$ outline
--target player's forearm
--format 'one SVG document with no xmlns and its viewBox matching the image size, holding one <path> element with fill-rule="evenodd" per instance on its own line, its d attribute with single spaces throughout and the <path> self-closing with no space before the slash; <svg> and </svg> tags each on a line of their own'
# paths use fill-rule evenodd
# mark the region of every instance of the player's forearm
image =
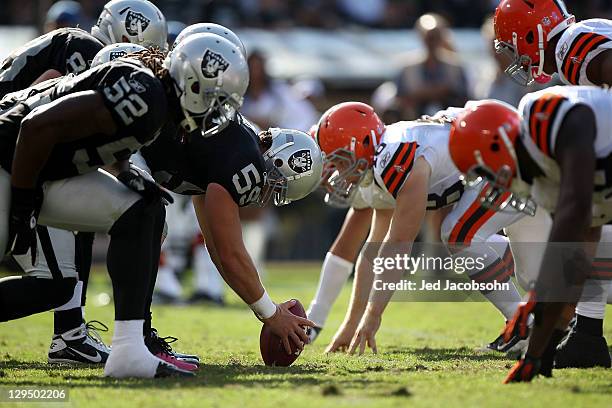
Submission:
<svg viewBox="0 0 612 408">
<path fill-rule="evenodd" d="M 369 297 L 371 291 L 374 275 L 368 262 L 363 259 L 361 255 L 358 258 L 355 271 L 355 277 L 349 306 L 345 318 L 345 325 L 352 325 L 356 327 L 359 323 L 367 306 Z"/>
<path fill-rule="evenodd" d="M 39 174 L 49 157 L 55 143 L 49 128 L 42 128 L 25 119 L 21 128 L 16 147 L 12 166 L 11 177 L 12 186 L 20 188 L 29 189 L 35 188 Z"/>
<path fill-rule="evenodd" d="M 260 299 L 264 292 L 264 288 L 260 280 L 256 269 L 247 253 L 243 254 L 236 252 L 228 259 L 226 256 L 221 256 L 221 274 L 226 282 L 244 302 L 250 305 Z"/>
</svg>

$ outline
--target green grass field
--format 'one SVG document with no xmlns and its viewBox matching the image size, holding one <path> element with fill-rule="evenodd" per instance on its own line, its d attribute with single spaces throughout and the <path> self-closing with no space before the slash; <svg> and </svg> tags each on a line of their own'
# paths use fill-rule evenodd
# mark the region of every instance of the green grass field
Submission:
<svg viewBox="0 0 612 408">
<path fill-rule="evenodd" d="M 52 313 L 47 313 L 0 325 L 0 386 L 64 386 L 69 388 L 69 403 L 50 403 L 45 406 L 104 407 L 294 407 L 388 407 L 392 406 L 441 407 L 538 407 L 612 407 L 612 371 L 600 369 L 556 371 L 553 379 L 538 379 L 532 384 L 504 385 L 500 384 L 513 361 L 495 353 L 479 351 L 483 345 L 494 338 L 502 325 L 501 316 L 488 303 L 392 303 L 386 312 L 378 338 L 379 354 L 356 357 L 339 354 L 327 355 L 321 353 L 342 320 L 349 293 L 348 285 L 333 310 L 328 326 L 316 343 L 308 347 L 295 364 L 288 368 L 271 368 L 264 366 L 259 354 L 258 338 L 260 325 L 251 312 L 233 296 L 227 308 L 201 307 L 155 307 L 154 322 L 161 334 L 179 337 L 176 349 L 198 353 L 202 359 L 201 367 L 195 379 L 139 380 L 119 381 L 102 377 L 102 368 L 51 367 L 45 362 L 52 331 Z M 267 286 L 273 298 L 279 300 L 295 297 L 307 305 L 316 290 L 318 269 L 316 265 L 278 265 L 268 269 Z M 113 306 L 96 306 L 98 293 L 109 292 L 106 274 L 96 273 L 89 291 L 88 319 L 98 319 L 112 326 Z M 25 403 L 5 403 L 0 406 L 25 406 Z M 612 340 L 612 327 L 608 324 L 607 338 Z M 110 343 L 110 332 L 102 335 Z"/>
</svg>

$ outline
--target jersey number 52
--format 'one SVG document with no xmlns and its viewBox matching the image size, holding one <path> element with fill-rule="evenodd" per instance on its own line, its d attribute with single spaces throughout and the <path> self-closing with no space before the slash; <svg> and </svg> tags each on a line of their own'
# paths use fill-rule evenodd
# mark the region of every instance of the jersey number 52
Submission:
<svg viewBox="0 0 612 408">
<path fill-rule="evenodd" d="M 133 123 L 135 117 L 140 117 L 148 112 L 148 106 L 142 98 L 137 93 L 131 93 L 132 89 L 125 78 L 126 77 L 122 77 L 111 86 L 113 87 L 104 87 L 104 94 L 110 102 L 115 103 L 114 109 L 123 121 L 126 126 L 127 126 Z"/>
<path fill-rule="evenodd" d="M 243 206 L 257 199 L 262 190 L 258 185 L 261 181 L 261 177 L 256 167 L 251 163 L 233 176 L 232 180 L 237 192 L 240 196 L 239 205 Z M 254 184 L 256 188 L 252 188 Z"/>
</svg>

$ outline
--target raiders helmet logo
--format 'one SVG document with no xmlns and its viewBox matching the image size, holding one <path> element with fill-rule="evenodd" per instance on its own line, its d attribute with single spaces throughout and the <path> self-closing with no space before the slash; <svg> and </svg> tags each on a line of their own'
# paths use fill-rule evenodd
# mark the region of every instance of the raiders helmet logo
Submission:
<svg viewBox="0 0 612 408">
<path fill-rule="evenodd" d="M 230 64 L 227 60 L 225 60 L 221 54 L 213 52 L 209 49 L 207 49 L 203 57 L 201 69 L 204 77 L 210 79 L 217 78 L 220 74 L 224 72 L 229 68 Z"/>
<path fill-rule="evenodd" d="M 124 56 L 128 54 L 124 51 L 112 51 L 109 56 L 109 61 L 111 61 Z"/>
<path fill-rule="evenodd" d="M 299 150 L 289 157 L 288 163 L 289 167 L 294 171 L 301 174 L 310 171 L 312 168 L 312 159 L 311 155 L 310 150 Z"/>
<path fill-rule="evenodd" d="M 140 29 L 143 33 L 146 30 L 150 23 L 150 19 L 146 18 L 143 14 L 128 9 L 126 16 L 125 25 L 126 30 L 129 35 L 133 36 L 138 35 L 139 31 L 138 27 L 140 24 Z"/>
</svg>

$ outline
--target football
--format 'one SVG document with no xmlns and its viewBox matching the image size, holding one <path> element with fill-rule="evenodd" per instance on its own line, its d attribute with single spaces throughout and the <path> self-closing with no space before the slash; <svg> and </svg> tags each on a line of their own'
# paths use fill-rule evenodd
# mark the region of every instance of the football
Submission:
<svg viewBox="0 0 612 408">
<path fill-rule="evenodd" d="M 299 356 L 301 352 L 290 339 L 290 343 L 292 350 L 292 354 L 287 354 L 282 344 L 280 337 L 272 333 L 268 326 L 264 325 L 263 326 L 260 333 L 260 350 L 264 363 L 269 366 L 279 366 L 286 367 L 291 365 Z M 304 308 L 298 300 L 292 299 L 297 301 L 289 310 L 295 315 L 306 318 L 306 313 Z"/>
</svg>

